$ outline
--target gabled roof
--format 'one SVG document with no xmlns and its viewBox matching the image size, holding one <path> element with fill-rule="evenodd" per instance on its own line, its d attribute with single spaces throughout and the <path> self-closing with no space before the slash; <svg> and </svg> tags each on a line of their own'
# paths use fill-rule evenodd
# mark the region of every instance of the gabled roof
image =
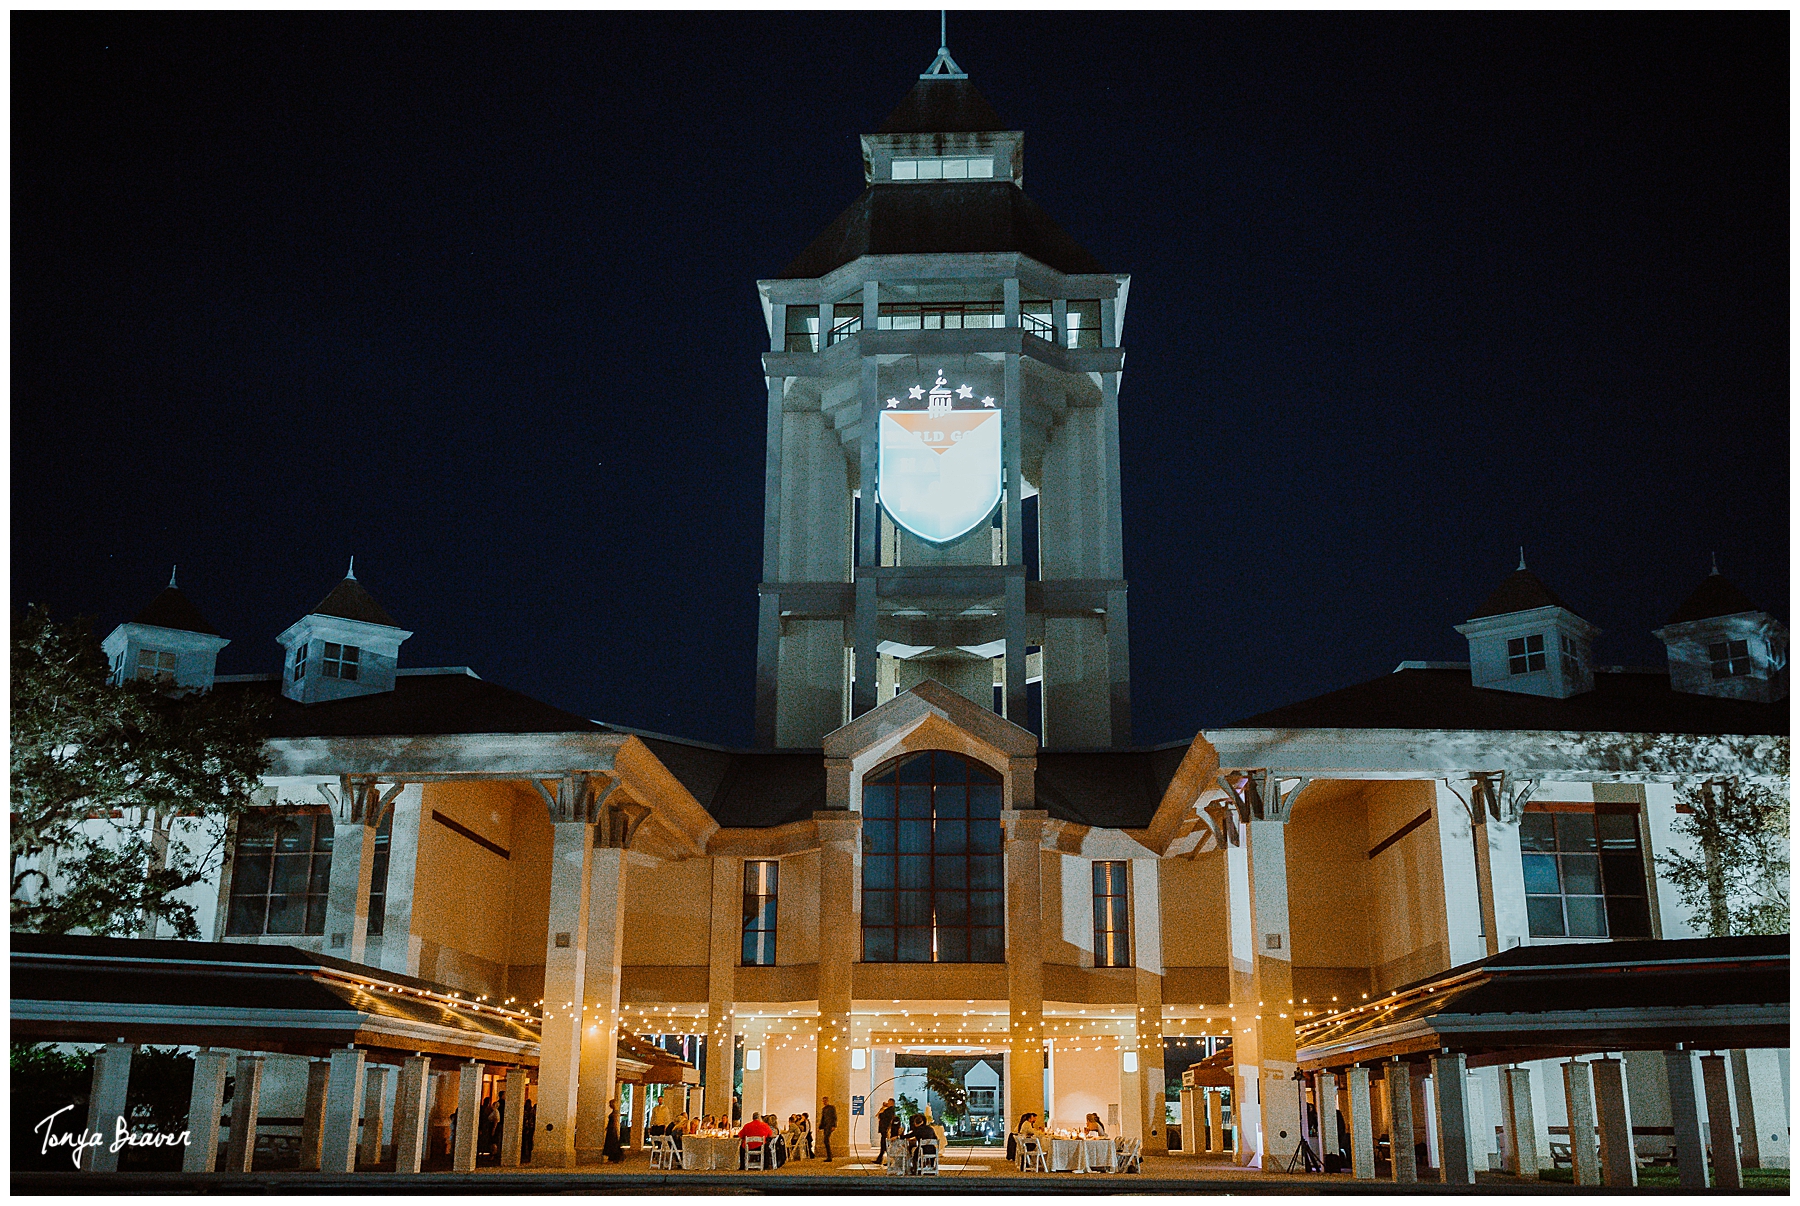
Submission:
<svg viewBox="0 0 1800 1206">
<path fill-rule="evenodd" d="M 280 682 L 273 676 L 248 681 L 225 678 L 214 689 L 221 692 L 235 691 L 266 699 L 270 706 L 269 735 L 274 738 L 402 736 L 480 733 L 588 733 L 613 731 L 604 726 L 462 671 L 415 675 L 402 671 L 391 691 L 304 705 L 280 695 Z"/>
<path fill-rule="evenodd" d="M 723 828 L 766 828 L 810 818 L 814 811 L 826 809 L 826 778 L 823 754 L 819 749 L 761 751 L 728 750 L 661 735 L 636 734 L 696 800 Z"/>
<path fill-rule="evenodd" d="M 921 79 L 902 102 L 889 116 L 877 132 L 882 134 L 998 132 L 1009 128 L 975 86 L 966 79 Z"/>
<path fill-rule="evenodd" d="M 133 618 L 132 623 L 215 636 L 221 636 L 175 586 L 169 586 L 162 591 L 141 611 Z"/>
<path fill-rule="evenodd" d="M 1106 270 L 1093 255 L 1079 245 L 1040 207 L 1011 182 L 954 181 L 935 183 L 873 184 L 779 275 L 784 279 L 818 278 L 864 255 L 1002 253 L 1016 251 L 1065 274 L 1098 274 Z"/>
<path fill-rule="evenodd" d="M 326 615 L 396 628 L 401 627 L 354 578 L 345 577 L 309 614 Z"/>
<path fill-rule="evenodd" d="M 1765 704 L 1672 691 L 1666 672 L 1597 672 L 1593 691 L 1562 699 L 1474 687 L 1467 667 L 1452 669 L 1404 669 L 1370 681 L 1242 719 L 1222 729 L 1271 729 L 1310 728 L 1651 733 L 1695 735 L 1786 735 L 1790 729 L 1786 704 Z"/>
<path fill-rule="evenodd" d="M 1561 607 L 1572 612 L 1535 574 L 1527 569 L 1521 568 L 1508 576 L 1488 597 L 1478 610 L 1471 616 L 1471 620 L 1529 610 L 1547 606 Z"/>
<path fill-rule="evenodd" d="M 1715 571 L 1701 582 L 1665 623 L 1674 624 L 1762 610 L 1753 601 L 1722 575 Z"/>
<path fill-rule="evenodd" d="M 1046 751 L 1039 753 L 1035 781 L 1038 808 L 1045 809 L 1058 820 L 1099 828 L 1140 829 L 1148 827 L 1190 743 L 1182 742 L 1152 749 L 1091 752 Z"/>
</svg>

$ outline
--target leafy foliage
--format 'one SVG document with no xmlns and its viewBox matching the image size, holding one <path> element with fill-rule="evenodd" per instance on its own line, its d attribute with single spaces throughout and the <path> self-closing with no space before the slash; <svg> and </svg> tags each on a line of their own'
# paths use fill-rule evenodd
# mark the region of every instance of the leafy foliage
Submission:
<svg viewBox="0 0 1800 1206">
<path fill-rule="evenodd" d="M 1711 936 L 1788 933 L 1790 926 L 1789 881 L 1789 798 L 1784 784 L 1780 791 L 1733 780 L 1685 788 L 1678 795 L 1685 810 L 1677 815 L 1673 830 L 1694 840 L 1693 854 L 1673 853 L 1658 858 L 1663 873 L 1675 888 L 1683 904 L 1693 911 L 1692 922 Z"/>
<path fill-rule="evenodd" d="M 152 917 L 160 917 L 179 938 L 199 937 L 193 907 L 172 895 L 209 877 L 221 862 L 228 821 L 248 807 L 267 763 L 263 747 L 264 708 L 243 699 L 174 692 L 149 682 L 112 683 L 102 649 L 84 623 L 55 623 L 43 607 L 13 616 L 11 709 L 12 928 L 50 933 L 134 934 Z M 183 840 L 167 840 L 174 819 L 182 817 Z"/>
</svg>

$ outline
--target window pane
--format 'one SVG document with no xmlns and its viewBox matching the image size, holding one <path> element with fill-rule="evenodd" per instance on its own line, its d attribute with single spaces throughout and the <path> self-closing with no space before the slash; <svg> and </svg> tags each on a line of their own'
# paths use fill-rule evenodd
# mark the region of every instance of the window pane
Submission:
<svg viewBox="0 0 1800 1206">
<path fill-rule="evenodd" d="M 929 926 L 932 922 L 932 897 L 928 891 L 903 891 L 897 894 L 896 921 L 903 926 Z"/>
<path fill-rule="evenodd" d="M 895 803 L 894 788 L 890 786 L 873 786 L 865 785 L 863 803 L 864 817 L 891 818 L 895 815 Z"/>
<path fill-rule="evenodd" d="M 1001 826 L 997 819 L 984 819 L 977 821 L 971 821 L 969 829 L 969 851 L 975 854 L 998 855 L 1002 852 L 1003 838 Z"/>
<path fill-rule="evenodd" d="M 969 815 L 973 818 L 998 819 L 1001 808 L 1001 789 L 999 785 L 975 784 L 969 788 Z"/>
<path fill-rule="evenodd" d="M 1564 851 L 1589 852 L 1596 849 L 1596 839 L 1593 813 L 1563 813 L 1555 814 L 1557 836 L 1559 848 Z"/>
<path fill-rule="evenodd" d="M 968 825 L 965 821 L 940 819 L 935 823 L 934 848 L 938 853 L 963 854 L 967 848 Z"/>
<path fill-rule="evenodd" d="M 968 174 L 967 169 L 967 160 L 961 159 L 946 159 L 944 163 L 944 179 L 966 179 Z"/>
<path fill-rule="evenodd" d="M 233 866 L 233 895 L 264 895 L 268 891 L 271 858 L 267 853 L 247 856 L 241 853 Z"/>
<path fill-rule="evenodd" d="M 1608 895 L 1638 895 L 1645 891 L 1644 865 L 1641 856 L 1635 853 L 1610 854 L 1601 855 L 1605 887 Z"/>
<path fill-rule="evenodd" d="M 354 662 L 346 662 L 342 664 L 342 671 L 341 675 L 342 679 L 354 681 L 358 676 L 358 665 Z"/>
<path fill-rule="evenodd" d="M 946 751 L 934 751 L 932 755 L 934 780 L 939 783 L 963 783 L 967 781 L 967 760 L 957 754 Z"/>
<path fill-rule="evenodd" d="M 1561 897 L 1527 897 L 1527 903 L 1530 935 L 1536 937 L 1564 937 Z"/>
<path fill-rule="evenodd" d="M 1000 774 L 982 763 L 971 761 L 968 766 L 971 783 L 997 785 L 1001 784 L 1002 780 Z"/>
<path fill-rule="evenodd" d="M 942 178 L 943 170 L 943 160 L 935 159 L 923 159 L 918 162 L 918 178 L 922 180 L 934 180 Z"/>
<path fill-rule="evenodd" d="M 890 857 L 865 858 L 863 866 L 863 880 L 865 888 L 873 890 L 890 889 L 895 886 L 895 873 L 894 860 Z"/>
<path fill-rule="evenodd" d="M 925 854 L 931 850 L 932 827 L 928 820 L 909 820 L 900 822 L 898 828 L 898 843 L 900 852 L 904 854 Z"/>
<path fill-rule="evenodd" d="M 1122 936 L 1129 933 L 1128 898 L 1121 895 L 1110 898 L 1111 912 L 1111 929 L 1116 933 Z"/>
<path fill-rule="evenodd" d="M 1555 893 L 1560 891 L 1560 881 L 1557 871 L 1557 861 L 1554 855 L 1534 855 L 1522 856 L 1525 886 L 1527 893 Z"/>
<path fill-rule="evenodd" d="M 1596 896 L 1567 896 L 1565 900 L 1568 922 L 1568 937 L 1605 937 L 1607 933 L 1605 921 L 1605 907 L 1603 898 Z"/>
<path fill-rule="evenodd" d="M 903 962 L 931 962 L 931 938 L 932 932 L 929 927 L 901 928 L 897 934 L 897 960 Z"/>
<path fill-rule="evenodd" d="M 892 171 L 891 178 L 895 180 L 915 180 L 917 176 L 917 162 L 912 160 L 896 159 L 892 161 Z"/>
<path fill-rule="evenodd" d="M 1540 634 L 1536 634 L 1526 638 L 1526 648 L 1528 653 L 1541 653 L 1545 650 L 1544 636 Z"/>
<path fill-rule="evenodd" d="M 306 920 L 305 897 L 300 895 L 277 895 L 269 897 L 269 910 L 265 932 L 271 934 L 298 934 L 304 932 Z"/>
<path fill-rule="evenodd" d="M 931 789 L 927 786 L 903 786 L 898 789 L 898 815 L 901 820 L 930 818 L 931 813 Z"/>
<path fill-rule="evenodd" d="M 947 855 L 939 854 L 934 859 L 934 886 L 941 898 L 947 893 L 961 892 L 966 890 L 968 886 L 967 860 L 962 855 Z"/>
<path fill-rule="evenodd" d="M 897 851 L 895 825 L 888 821 L 865 821 L 863 828 L 865 852 L 871 854 L 891 854 Z"/>
<path fill-rule="evenodd" d="M 929 753 L 912 755 L 903 760 L 897 769 L 897 781 L 902 784 L 921 784 L 930 782 L 931 757 Z"/>
<path fill-rule="evenodd" d="M 972 930 L 970 962 L 996 963 L 1004 961 L 1003 931 L 995 926 Z"/>
<path fill-rule="evenodd" d="M 1600 844 L 1604 850 L 1635 851 L 1639 848 L 1637 828 L 1637 819 L 1634 815 L 1625 813 L 1601 813 L 1596 818 Z"/>
<path fill-rule="evenodd" d="M 278 893 L 303 893 L 308 890 L 311 856 L 305 852 L 297 854 L 286 854 L 275 856 L 271 888 Z"/>
<path fill-rule="evenodd" d="M 869 962 L 891 962 L 895 960 L 895 934 L 893 930 L 869 928 L 864 930 L 864 961 Z"/>
<path fill-rule="evenodd" d="M 1509 657 L 1520 657 L 1524 655 L 1525 651 L 1525 641 L 1521 638 L 1508 639 L 1507 645 Z"/>
<path fill-rule="evenodd" d="M 1626 897 L 1612 896 L 1607 898 L 1606 909 L 1611 937 L 1616 939 L 1635 938 L 1649 938 L 1651 934 L 1649 914 L 1646 898 L 1640 897 Z"/>
<path fill-rule="evenodd" d="M 311 865 L 307 890 L 312 894 L 325 895 L 329 890 L 331 861 L 329 856 L 314 855 L 311 860 Z"/>
<path fill-rule="evenodd" d="M 968 173 L 970 178 L 992 178 L 994 174 L 994 160 L 990 158 L 976 158 L 968 161 Z"/>
<path fill-rule="evenodd" d="M 232 899 L 228 920 L 227 933 L 234 935 L 257 935 L 264 932 L 264 917 L 268 898 L 261 895 L 248 896 L 236 896 Z"/>
<path fill-rule="evenodd" d="M 969 858 L 970 887 L 976 889 L 999 889 L 1003 882 L 1003 860 L 997 856 L 977 856 Z"/>
<path fill-rule="evenodd" d="M 1554 819 L 1551 814 L 1536 812 L 1526 812 L 1521 819 L 1519 835 L 1521 849 L 1527 851 L 1549 851 L 1555 849 L 1555 838 Z"/>
<path fill-rule="evenodd" d="M 995 891 L 989 892 L 974 892 L 970 894 L 970 924 L 999 926 L 1004 923 L 1004 910 L 1002 900 L 1002 893 Z"/>
<path fill-rule="evenodd" d="M 934 814 L 940 818 L 964 818 L 967 814 L 968 789 L 960 783 L 937 787 L 934 792 Z"/>
<path fill-rule="evenodd" d="M 329 851 L 333 849 L 334 827 L 330 818 L 322 815 L 315 814 L 302 821 L 302 833 L 307 832 L 306 825 L 311 824 L 312 846 L 314 851 Z"/>
<path fill-rule="evenodd" d="M 896 770 L 891 765 L 887 770 L 869 777 L 865 782 L 867 786 L 885 785 L 892 786 L 896 780 Z"/>
<path fill-rule="evenodd" d="M 969 947 L 969 938 L 967 929 L 949 929 L 941 928 L 937 931 L 938 961 L 948 963 L 964 963 L 968 961 Z"/>
<path fill-rule="evenodd" d="M 894 924 L 894 894 L 889 892 L 869 892 L 864 895 L 863 904 L 863 922 L 865 926 L 888 926 Z"/>
<path fill-rule="evenodd" d="M 1593 855 L 1563 855 L 1562 864 L 1563 891 L 1570 894 L 1599 895 L 1601 891 L 1598 858 Z"/>
<path fill-rule="evenodd" d="M 940 892 L 936 896 L 936 924 L 941 928 L 947 926 L 961 927 L 969 924 L 968 909 L 968 894 L 961 892 Z"/>
</svg>

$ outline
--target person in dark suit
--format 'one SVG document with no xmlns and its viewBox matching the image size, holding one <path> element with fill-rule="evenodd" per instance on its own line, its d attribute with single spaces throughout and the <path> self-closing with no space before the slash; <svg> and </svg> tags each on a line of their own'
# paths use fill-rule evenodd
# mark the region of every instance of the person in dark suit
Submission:
<svg viewBox="0 0 1800 1206">
<path fill-rule="evenodd" d="M 832 1136 L 837 1126 L 837 1112 L 829 1097 L 822 1097 L 821 1109 L 817 1127 L 823 1149 L 823 1159 L 827 1162 L 833 1161 Z"/>
<path fill-rule="evenodd" d="M 885 1160 L 890 1134 L 894 1131 L 897 1120 L 894 1099 L 887 1099 L 877 1113 L 877 1128 L 879 1136 L 880 1148 L 878 1159 Z"/>
</svg>

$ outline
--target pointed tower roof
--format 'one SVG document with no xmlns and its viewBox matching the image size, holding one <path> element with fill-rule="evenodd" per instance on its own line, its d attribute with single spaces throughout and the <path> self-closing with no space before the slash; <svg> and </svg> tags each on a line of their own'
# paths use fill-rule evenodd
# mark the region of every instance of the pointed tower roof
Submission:
<svg viewBox="0 0 1800 1206">
<path fill-rule="evenodd" d="M 889 116 L 876 133 L 882 134 L 999 132 L 1010 129 L 972 82 L 965 78 L 927 75 L 921 78 L 902 102 Z"/>
<path fill-rule="evenodd" d="M 185 597 L 177 587 L 172 572 L 170 584 L 132 619 L 132 623 L 212 636 L 220 635 Z"/>
<path fill-rule="evenodd" d="M 1532 572 L 1522 566 L 1510 574 L 1487 598 L 1470 619 L 1476 619 L 1519 612 L 1547 606 L 1554 606 L 1573 611 Z"/>
<path fill-rule="evenodd" d="M 1675 624 L 1743 613 L 1760 611 L 1759 606 L 1715 569 L 1672 614 L 1665 623 Z"/>
<path fill-rule="evenodd" d="M 312 614 L 326 615 L 396 628 L 400 627 L 397 621 L 383 609 L 353 576 L 347 576 L 317 605 L 311 610 Z"/>
</svg>

